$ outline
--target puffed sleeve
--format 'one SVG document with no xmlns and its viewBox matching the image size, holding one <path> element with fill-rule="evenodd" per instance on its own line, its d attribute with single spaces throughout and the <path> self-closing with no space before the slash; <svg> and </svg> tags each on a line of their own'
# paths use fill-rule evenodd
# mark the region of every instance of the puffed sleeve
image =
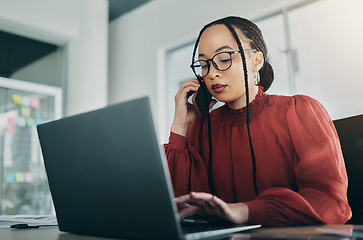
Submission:
<svg viewBox="0 0 363 240">
<path fill-rule="evenodd" d="M 329 224 L 342 224 L 351 218 L 351 210 L 347 201 L 347 187 L 348 181 L 343 157 L 338 136 L 332 121 L 326 111 L 318 101 L 307 96 L 297 95 L 292 98 L 287 110 L 287 120 L 288 126 L 295 151 L 294 162 L 294 168 L 297 184 L 299 191 L 295 191 L 285 188 L 272 188 L 262 192 L 252 201 L 247 203 L 249 210 L 249 222 L 254 223 L 261 223 L 265 225 L 272 226 L 324 223 Z"/>
<path fill-rule="evenodd" d="M 201 192 L 208 192 L 208 180 L 206 168 L 205 164 L 202 158 L 198 152 L 197 148 L 190 146 L 187 142 L 187 138 L 183 136 L 170 132 L 169 143 L 164 145 L 167 160 L 174 191 L 175 196 L 178 196 L 189 193 L 191 190 Z M 193 186 L 193 189 L 190 187 Z"/>
</svg>

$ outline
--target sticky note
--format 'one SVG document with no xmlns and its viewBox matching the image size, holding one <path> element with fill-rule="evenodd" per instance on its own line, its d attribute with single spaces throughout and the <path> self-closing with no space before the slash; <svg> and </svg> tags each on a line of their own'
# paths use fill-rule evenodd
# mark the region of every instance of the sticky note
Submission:
<svg viewBox="0 0 363 240">
<path fill-rule="evenodd" d="M 16 119 L 12 117 L 9 117 L 7 122 L 6 133 L 13 135 L 15 134 L 16 124 Z"/>
<path fill-rule="evenodd" d="M 13 102 L 17 104 L 21 104 L 21 101 L 22 97 L 21 96 L 17 94 L 13 94 L 12 98 Z"/>
<path fill-rule="evenodd" d="M 33 182 L 33 176 L 31 172 L 25 172 L 24 174 L 24 178 L 25 182 L 29 182 L 29 183 Z"/>
<path fill-rule="evenodd" d="M 8 122 L 7 120 L 8 125 L 15 125 L 16 121 L 17 120 L 13 117 L 8 117 Z"/>
<path fill-rule="evenodd" d="M 30 115 L 30 109 L 25 107 L 21 108 L 21 115 L 24 117 L 29 117 Z"/>
<path fill-rule="evenodd" d="M 35 120 L 32 118 L 28 118 L 27 121 L 27 126 L 30 127 L 34 127 L 35 125 Z"/>
<path fill-rule="evenodd" d="M 6 129 L 6 133 L 12 135 L 16 134 L 15 133 L 15 129 L 17 129 L 13 126 L 8 126 Z"/>
<path fill-rule="evenodd" d="M 39 100 L 38 98 L 31 98 L 30 102 L 30 106 L 35 109 L 38 109 L 40 105 Z"/>
<path fill-rule="evenodd" d="M 30 106 L 30 98 L 27 96 L 23 96 L 21 102 L 22 105 L 28 107 Z"/>
<path fill-rule="evenodd" d="M 15 176 L 13 172 L 7 172 L 5 176 L 5 180 L 7 183 L 11 183 L 15 182 Z"/>
<path fill-rule="evenodd" d="M 24 173 L 22 172 L 15 172 L 15 181 L 18 182 L 24 182 Z"/>
</svg>

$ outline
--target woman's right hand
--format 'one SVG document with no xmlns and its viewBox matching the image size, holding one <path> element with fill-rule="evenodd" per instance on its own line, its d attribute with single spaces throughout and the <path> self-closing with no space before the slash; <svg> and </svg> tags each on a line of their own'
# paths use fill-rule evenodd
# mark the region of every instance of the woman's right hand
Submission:
<svg viewBox="0 0 363 240">
<path fill-rule="evenodd" d="M 175 111 L 174 120 L 171 127 L 171 132 L 184 136 L 186 137 L 188 125 L 195 121 L 198 115 L 197 111 L 193 105 L 188 102 L 188 98 L 195 92 L 199 89 L 200 85 L 197 79 L 193 79 L 185 81 L 181 84 L 179 90 L 175 96 Z"/>
</svg>

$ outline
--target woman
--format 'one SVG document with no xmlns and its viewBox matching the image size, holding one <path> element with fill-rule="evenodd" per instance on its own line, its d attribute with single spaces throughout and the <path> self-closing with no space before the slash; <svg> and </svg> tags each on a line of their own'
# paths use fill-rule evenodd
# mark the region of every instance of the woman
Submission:
<svg viewBox="0 0 363 240">
<path fill-rule="evenodd" d="M 210 23 L 202 29 L 196 42 L 191 66 L 198 79 L 193 79 L 183 82 L 175 98 L 175 114 L 168 143 L 165 147 L 166 154 L 178 206 L 180 218 L 198 216 L 211 220 L 222 220 L 233 223 L 248 223 L 275 226 L 328 223 L 345 223 L 351 216 L 351 211 L 347 201 L 347 177 L 338 137 L 332 122 L 326 111 L 317 100 L 301 95 L 289 96 L 269 95 L 265 93 L 273 81 L 273 71 L 267 60 L 267 49 L 260 30 L 254 23 L 240 17 L 227 17 Z M 214 110 L 205 117 L 201 117 L 196 108 L 188 102 L 188 97 L 199 88 L 204 83 L 211 94 L 225 105 Z M 198 46 L 198 59 L 194 58 Z M 209 107 L 213 106 L 216 101 L 212 100 Z"/>
</svg>

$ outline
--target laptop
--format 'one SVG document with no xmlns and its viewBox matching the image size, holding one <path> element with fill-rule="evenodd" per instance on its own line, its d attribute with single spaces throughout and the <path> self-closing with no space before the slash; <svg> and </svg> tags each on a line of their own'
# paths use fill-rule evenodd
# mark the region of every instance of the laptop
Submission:
<svg viewBox="0 0 363 240">
<path fill-rule="evenodd" d="M 179 219 L 165 155 L 156 135 L 148 96 L 126 102 L 113 105 L 97 110 L 38 125 L 37 129 L 45 164 L 46 171 L 60 231 L 84 235 L 128 239 L 197 239 L 217 236 L 261 227 L 259 225 L 232 225 L 225 229 L 211 230 L 185 234 L 182 229 L 182 225 Z"/>
<path fill-rule="evenodd" d="M 360 115 L 352 116 L 341 119 L 335 120 L 333 121 L 337 131 L 342 149 L 343 157 L 344 155 L 345 164 L 348 176 L 348 188 L 347 192 L 348 202 L 352 210 L 353 214 L 351 219 L 346 224 L 363 224 L 363 207 L 362 205 L 363 199 L 362 182 L 363 178 L 362 174 L 363 170 L 363 114 Z"/>
</svg>

